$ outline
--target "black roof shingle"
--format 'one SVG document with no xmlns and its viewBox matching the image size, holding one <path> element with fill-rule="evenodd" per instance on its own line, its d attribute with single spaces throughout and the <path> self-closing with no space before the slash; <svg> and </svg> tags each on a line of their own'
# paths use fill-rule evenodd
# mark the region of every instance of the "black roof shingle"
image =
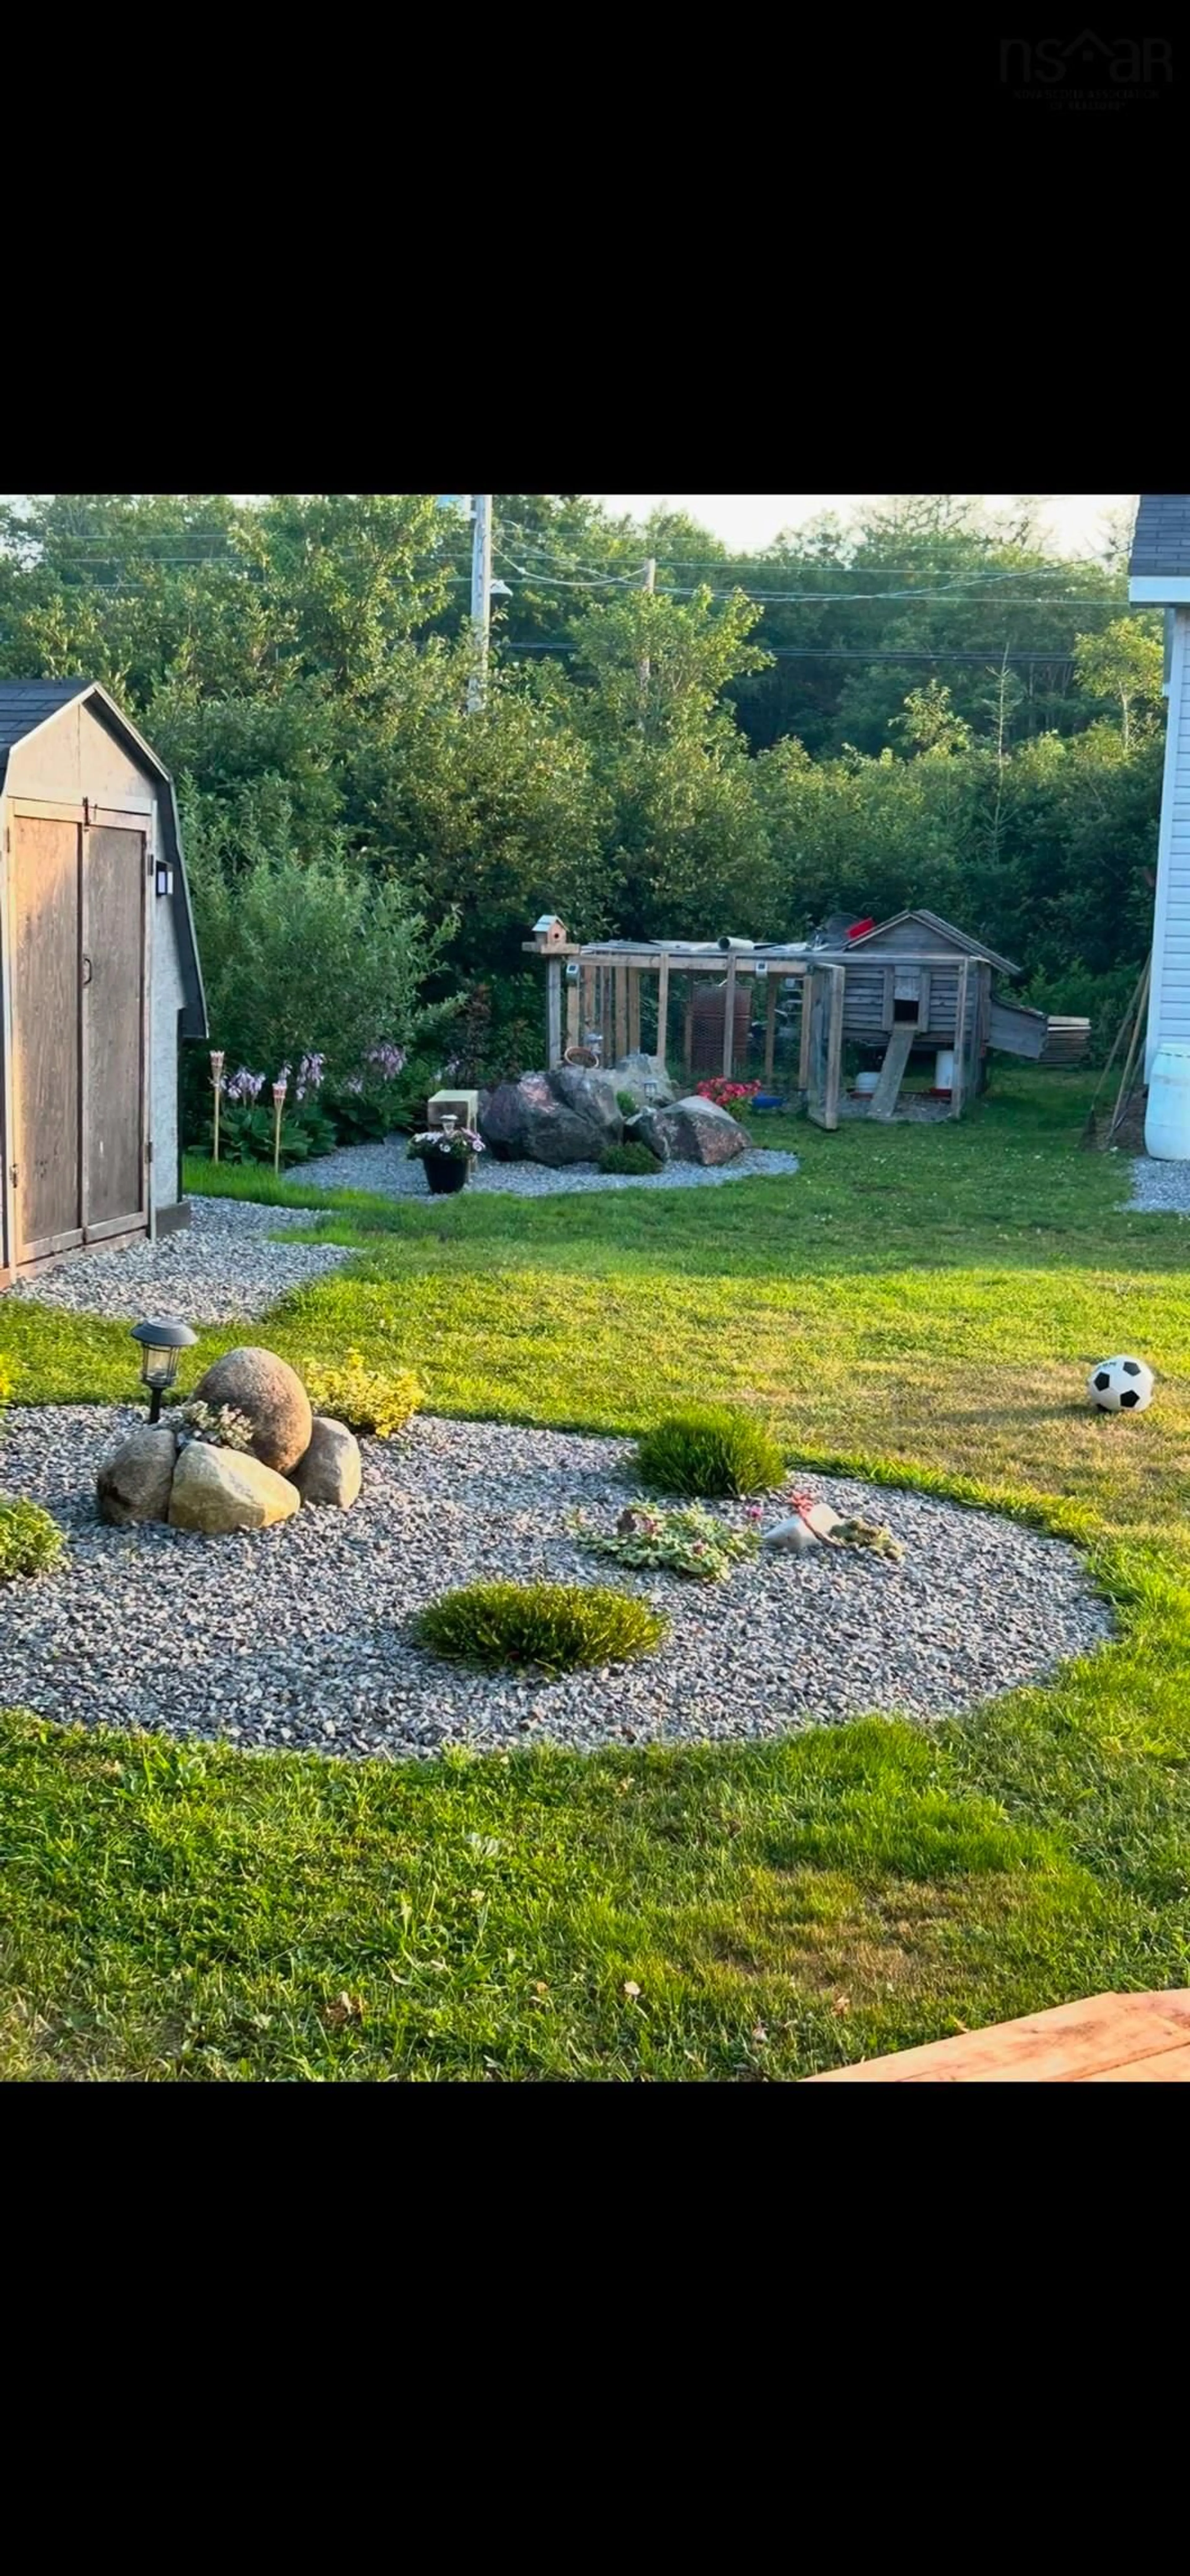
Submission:
<svg viewBox="0 0 1190 2576">
<path fill-rule="evenodd" d="M 1141 495 L 1139 503 L 1129 564 L 1129 575 L 1135 578 L 1190 578 L 1190 495 Z"/>
</svg>

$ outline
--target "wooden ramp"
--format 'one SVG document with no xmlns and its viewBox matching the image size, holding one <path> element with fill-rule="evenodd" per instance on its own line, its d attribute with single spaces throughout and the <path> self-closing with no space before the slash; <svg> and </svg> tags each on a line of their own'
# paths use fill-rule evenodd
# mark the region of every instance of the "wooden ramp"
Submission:
<svg viewBox="0 0 1190 2576">
<path fill-rule="evenodd" d="M 1190 1990 L 1128 1994 L 1103 1994 L 1011 2022 L 815 2076 L 809 2082 L 1190 2082 Z"/>
<path fill-rule="evenodd" d="M 879 1121 L 890 1121 L 894 1114 L 901 1085 L 912 1047 L 919 1034 L 916 1021 L 902 1021 L 894 1024 L 883 1062 L 876 1092 L 872 1096 L 869 1117 Z"/>
</svg>

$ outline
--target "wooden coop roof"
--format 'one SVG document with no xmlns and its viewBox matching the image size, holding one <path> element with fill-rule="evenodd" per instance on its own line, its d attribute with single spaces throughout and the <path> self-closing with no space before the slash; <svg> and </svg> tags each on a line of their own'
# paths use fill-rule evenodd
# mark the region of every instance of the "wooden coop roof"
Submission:
<svg viewBox="0 0 1190 2576">
<path fill-rule="evenodd" d="M 1128 569 L 1131 578 L 1155 578 L 1169 574 L 1179 579 L 1190 577 L 1190 495 L 1141 495 L 1139 502 Z"/>
<path fill-rule="evenodd" d="M 83 680 L 26 680 L 0 681 L 0 794 L 4 787 L 10 751 L 61 715 L 68 706 L 85 703 L 93 715 L 136 760 L 154 774 L 162 789 L 160 808 L 166 859 L 173 867 L 183 900 L 175 912 L 179 964 L 184 995 L 182 1035 L 202 1039 L 208 1035 L 207 1013 L 173 782 L 164 764 L 100 684 Z"/>
<path fill-rule="evenodd" d="M 904 924 L 920 924 L 935 945 L 940 942 L 953 948 L 959 953 L 984 959 L 1000 972 L 1015 977 L 1022 972 L 1021 967 L 993 950 L 987 943 L 978 940 L 925 908 L 913 908 L 902 911 L 861 934 L 849 943 L 848 954 L 876 945 L 892 931 Z"/>
</svg>

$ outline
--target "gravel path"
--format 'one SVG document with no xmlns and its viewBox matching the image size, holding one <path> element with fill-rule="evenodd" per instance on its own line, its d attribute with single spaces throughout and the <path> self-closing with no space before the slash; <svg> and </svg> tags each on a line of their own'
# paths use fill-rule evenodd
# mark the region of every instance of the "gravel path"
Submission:
<svg viewBox="0 0 1190 2576">
<path fill-rule="evenodd" d="M 1167 1212 L 1190 1217 L 1190 1161 L 1170 1161 L 1138 1156 L 1131 1161 L 1132 1192 L 1128 1204 L 1131 1208 L 1148 1212 Z"/>
<path fill-rule="evenodd" d="M 931 1498 L 814 1476 L 814 1491 L 841 1509 L 887 1520 L 908 1549 L 900 1568 L 861 1552 L 823 1551 L 808 1560 L 762 1555 L 719 1586 L 635 1573 L 583 1553 L 562 1527 L 565 1509 L 580 1504 L 605 1525 L 623 1504 L 630 1448 L 620 1441 L 422 1416 L 394 1443 L 366 1442 L 363 1493 L 351 1512 L 309 1509 L 288 1525 L 253 1536 L 206 1540 L 153 1525 L 116 1531 L 94 1518 L 96 1463 L 142 1417 L 127 1408 L 13 1408 L 0 1443 L 3 1488 L 40 1499 L 68 1530 L 69 1552 L 58 1571 L 0 1588 L 0 1697 L 58 1720 L 133 1724 L 184 1735 L 225 1736 L 245 1747 L 311 1747 L 347 1755 L 424 1756 L 451 1742 L 486 1750 L 544 1738 L 585 1750 L 607 1742 L 765 1738 L 879 1709 L 928 1718 L 968 1709 L 993 1693 L 1043 1676 L 1111 1635 L 1111 1618 L 1071 1548 L 1003 1519 Z M 604 1581 L 657 1598 L 674 1620 L 667 1644 L 638 1664 L 544 1683 L 463 1672 L 420 1653 L 408 1639 L 409 1616 L 432 1595 L 479 1576 Z"/>
<path fill-rule="evenodd" d="M 717 1168 L 673 1161 L 655 1176 L 605 1175 L 592 1167 L 551 1168 L 528 1161 L 503 1164 L 487 1153 L 476 1159 L 466 1188 L 479 1192 L 531 1196 L 626 1190 L 648 1191 L 718 1185 L 730 1181 L 791 1175 L 799 1169 L 797 1155 L 774 1150 L 755 1150 Z M 349 1188 L 397 1197 L 426 1197 L 429 1189 L 420 1162 L 408 1159 L 407 1139 L 397 1135 L 379 1142 L 340 1149 L 308 1166 L 310 1182 L 329 1188 Z"/>
<path fill-rule="evenodd" d="M 81 1314 L 130 1321 L 142 1316 L 214 1324 L 257 1318 L 293 1289 L 344 1264 L 351 1256 L 349 1249 L 325 1244 L 271 1242 L 268 1233 L 280 1229 L 298 1235 L 316 1221 L 314 1213 L 236 1200 L 193 1198 L 194 1224 L 151 1243 L 144 1240 L 124 1249 L 74 1255 L 4 1293 Z"/>
</svg>

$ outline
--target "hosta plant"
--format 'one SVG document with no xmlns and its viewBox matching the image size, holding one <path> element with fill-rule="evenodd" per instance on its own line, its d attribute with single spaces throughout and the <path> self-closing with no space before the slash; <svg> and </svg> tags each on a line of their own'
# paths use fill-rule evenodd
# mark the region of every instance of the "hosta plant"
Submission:
<svg viewBox="0 0 1190 2576">
<path fill-rule="evenodd" d="M 668 1622 L 641 1599 L 609 1589 L 542 1582 L 523 1584 L 496 1582 L 475 1584 L 444 1595 L 421 1612 L 414 1631 L 417 1642 L 441 1656 L 492 1670 L 507 1668 L 535 1670 L 550 1675 L 623 1661 L 655 1648 L 666 1633 Z"/>
<path fill-rule="evenodd" d="M 357 1434 L 388 1439 L 400 1431 L 424 1400 L 425 1388 L 414 1371 L 385 1372 L 368 1369 L 359 1350 L 349 1350 L 343 1363 L 337 1366 L 307 1359 L 301 1373 L 313 1411 L 344 1423 Z"/>
<path fill-rule="evenodd" d="M 646 1505 L 633 1505 L 622 1511 L 612 1532 L 594 1529 L 581 1511 L 570 1516 L 568 1526 L 583 1543 L 598 1553 L 634 1567 L 667 1570 L 703 1580 L 725 1579 L 735 1564 L 755 1554 L 760 1540 L 754 1527 L 735 1532 L 698 1505 L 670 1511 Z"/>
</svg>

